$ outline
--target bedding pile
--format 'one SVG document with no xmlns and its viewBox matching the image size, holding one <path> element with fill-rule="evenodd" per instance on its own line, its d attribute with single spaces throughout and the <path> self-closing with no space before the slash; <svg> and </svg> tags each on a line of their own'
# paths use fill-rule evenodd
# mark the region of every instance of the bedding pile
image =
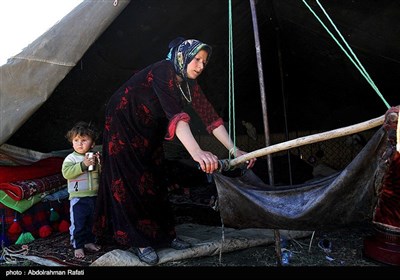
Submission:
<svg viewBox="0 0 400 280">
<path fill-rule="evenodd" d="M 61 167 L 64 157 L 63 153 L 52 153 L 44 154 L 4 144 L 0 148 L 0 202 L 1 244 L 3 248 L 13 244 L 26 244 L 38 238 L 44 238 L 56 232 L 64 232 L 68 231 L 69 225 L 69 208 L 68 193 L 66 187 L 66 182 L 61 173 Z"/>
</svg>

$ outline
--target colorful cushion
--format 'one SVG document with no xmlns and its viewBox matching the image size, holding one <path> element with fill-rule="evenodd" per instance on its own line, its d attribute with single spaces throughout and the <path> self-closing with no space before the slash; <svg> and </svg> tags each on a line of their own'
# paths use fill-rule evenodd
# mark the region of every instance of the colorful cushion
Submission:
<svg viewBox="0 0 400 280">
<path fill-rule="evenodd" d="M 44 202 L 40 202 L 35 204 L 23 213 L 20 213 L 0 203 L 0 211 L 1 221 L 4 225 L 4 231 L 1 233 L 6 235 L 10 243 L 13 244 L 17 240 L 20 235 L 20 233 L 13 234 L 10 229 L 12 228 L 14 223 L 18 223 L 21 228 L 22 232 L 30 232 L 35 238 L 39 238 L 39 231 L 42 226 L 46 225 L 57 226 L 57 224 L 63 220 L 69 221 L 69 199 L 65 200 Z M 59 217 L 57 221 L 52 221 L 51 216 L 53 211 L 57 212 Z"/>
</svg>

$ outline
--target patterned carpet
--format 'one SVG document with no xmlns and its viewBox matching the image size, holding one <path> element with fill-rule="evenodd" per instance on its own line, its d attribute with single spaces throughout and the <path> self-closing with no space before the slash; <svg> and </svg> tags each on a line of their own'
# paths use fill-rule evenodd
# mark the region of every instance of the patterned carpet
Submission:
<svg viewBox="0 0 400 280">
<path fill-rule="evenodd" d="M 13 245 L 6 248 L 3 252 L 6 256 L 9 255 L 9 259 L 18 258 L 18 257 L 25 258 L 25 256 L 33 256 L 48 260 L 64 266 L 81 266 L 83 267 L 88 266 L 95 260 L 107 252 L 118 248 L 123 249 L 125 248 L 113 246 L 108 246 L 104 247 L 98 252 L 90 252 L 86 250 L 86 256 L 82 259 L 78 259 L 74 258 L 74 250 L 69 242 L 69 232 L 57 233 L 49 237 L 37 239 L 33 242 L 23 245 Z"/>
</svg>

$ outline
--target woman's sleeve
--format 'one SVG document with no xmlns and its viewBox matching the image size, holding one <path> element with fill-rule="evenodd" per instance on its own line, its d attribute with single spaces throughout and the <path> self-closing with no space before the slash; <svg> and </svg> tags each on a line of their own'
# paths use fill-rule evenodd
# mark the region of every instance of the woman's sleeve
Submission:
<svg viewBox="0 0 400 280">
<path fill-rule="evenodd" d="M 172 140 L 175 135 L 176 126 L 179 121 L 184 121 L 188 123 L 190 122 L 190 116 L 186 113 L 182 111 L 182 102 L 179 95 L 178 96 L 176 92 L 175 77 L 175 72 L 172 65 L 167 62 L 162 62 L 154 68 L 149 74 L 149 78 L 153 80 L 152 83 L 153 88 L 159 100 L 163 110 L 166 116 L 169 121 L 167 133 L 166 140 Z"/>
<path fill-rule="evenodd" d="M 224 124 L 223 120 L 217 113 L 212 105 L 208 100 L 197 83 L 195 83 L 193 87 L 192 105 L 194 109 L 201 119 L 205 126 L 207 131 L 211 134 L 213 130 L 220 126 Z"/>
</svg>

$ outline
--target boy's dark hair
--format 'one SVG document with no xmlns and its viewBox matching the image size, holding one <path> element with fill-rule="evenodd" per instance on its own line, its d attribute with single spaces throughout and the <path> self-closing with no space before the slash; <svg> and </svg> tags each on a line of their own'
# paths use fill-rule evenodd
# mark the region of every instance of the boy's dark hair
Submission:
<svg viewBox="0 0 400 280">
<path fill-rule="evenodd" d="M 77 135 L 82 136 L 86 135 L 90 137 L 95 141 L 96 141 L 100 134 L 96 127 L 91 123 L 89 123 L 82 121 L 80 121 L 74 125 L 73 128 L 68 131 L 65 136 L 66 137 L 68 141 L 72 143 L 72 139 Z"/>
</svg>

